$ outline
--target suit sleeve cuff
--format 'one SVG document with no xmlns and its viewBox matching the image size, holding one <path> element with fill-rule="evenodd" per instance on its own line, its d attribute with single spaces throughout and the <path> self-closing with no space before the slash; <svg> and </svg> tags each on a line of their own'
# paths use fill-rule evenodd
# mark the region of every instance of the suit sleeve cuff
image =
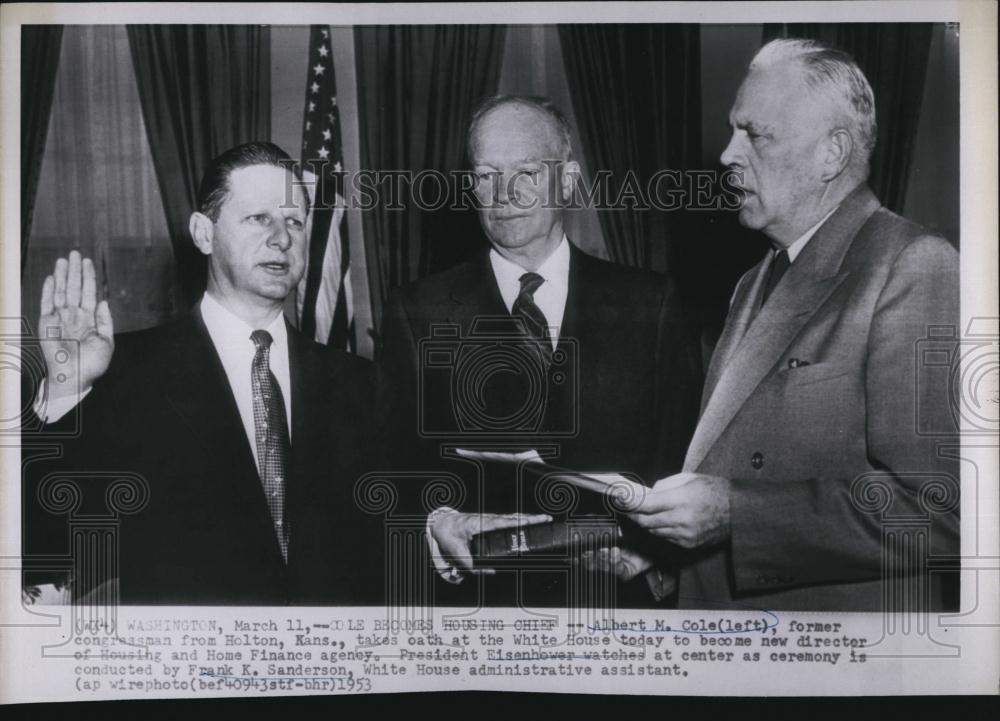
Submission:
<svg viewBox="0 0 1000 721">
<path fill-rule="evenodd" d="M 40 384 L 33 405 L 33 411 L 43 423 L 49 424 L 57 422 L 82 402 L 85 397 L 90 393 L 91 387 L 78 393 L 51 399 L 47 398 L 48 392 L 47 379 L 43 379 Z"/>
</svg>

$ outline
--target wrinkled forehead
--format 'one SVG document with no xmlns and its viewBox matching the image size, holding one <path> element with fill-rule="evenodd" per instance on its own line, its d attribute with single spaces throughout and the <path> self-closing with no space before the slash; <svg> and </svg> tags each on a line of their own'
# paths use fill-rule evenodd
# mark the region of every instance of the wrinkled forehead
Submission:
<svg viewBox="0 0 1000 721">
<path fill-rule="evenodd" d="M 793 59 L 761 67 L 751 68 L 740 87 L 730 115 L 730 120 L 735 127 L 751 123 L 773 127 L 796 126 L 804 130 L 828 116 L 830 104 L 829 98 L 818 92 L 807 83 L 804 69 L 799 61 Z"/>
</svg>

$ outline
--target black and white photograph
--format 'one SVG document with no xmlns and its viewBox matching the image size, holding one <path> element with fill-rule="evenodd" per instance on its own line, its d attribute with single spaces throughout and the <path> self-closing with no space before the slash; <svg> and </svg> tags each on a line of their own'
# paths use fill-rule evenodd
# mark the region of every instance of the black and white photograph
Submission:
<svg viewBox="0 0 1000 721">
<path fill-rule="evenodd" d="M 963 681 L 958 693 L 996 693 L 998 367 L 996 292 L 996 5 L 971 3 L 803 3 L 792 13 L 773 3 L 647 3 L 632 17 L 622 7 L 512 4 L 308 5 L 298 14 L 266 6 L 190 4 L 162 14 L 133 5 L 89 21 L 65 6 L 3 10 L 4 236 L 4 304 L 3 446 L 5 514 L 2 633 L 28 661 L 18 674 L 53 672 L 58 681 L 0 685 L 0 701 L 473 689 L 728 695 L 735 674 L 768 674 L 768 683 L 747 695 L 916 693 Z M 909 661 L 933 658 L 908 680 Z M 19 661 L 0 652 L 4 672 Z"/>
</svg>

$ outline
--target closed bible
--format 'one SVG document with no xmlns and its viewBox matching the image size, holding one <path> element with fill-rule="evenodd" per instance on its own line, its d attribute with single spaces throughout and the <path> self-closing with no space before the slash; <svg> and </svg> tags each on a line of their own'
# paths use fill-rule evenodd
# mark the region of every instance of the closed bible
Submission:
<svg viewBox="0 0 1000 721">
<path fill-rule="evenodd" d="M 470 549 L 477 562 L 540 554 L 549 555 L 562 555 L 616 545 L 622 536 L 621 528 L 613 521 L 606 518 L 591 521 L 583 519 L 568 521 L 558 521 L 489 531 L 475 535 L 471 540 Z"/>
</svg>

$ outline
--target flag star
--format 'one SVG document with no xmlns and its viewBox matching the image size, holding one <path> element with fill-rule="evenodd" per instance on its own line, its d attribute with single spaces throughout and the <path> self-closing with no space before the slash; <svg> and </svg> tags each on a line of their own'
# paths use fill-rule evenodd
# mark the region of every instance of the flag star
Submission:
<svg viewBox="0 0 1000 721">
<path fill-rule="evenodd" d="M 310 88 L 312 93 L 315 94 L 319 92 L 320 86 L 315 81 L 311 84 Z"/>
<path fill-rule="evenodd" d="M 306 121 L 305 126 L 307 131 L 311 129 L 311 121 Z"/>
<path fill-rule="evenodd" d="M 324 140 L 331 140 L 332 134 L 330 130 L 325 128 L 322 132 L 322 133 Z"/>
<path fill-rule="evenodd" d="M 336 107 L 337 103 L 336 97 L 334 96 L 332 97 L 331 98 L 331 104 Z"/>
<path fill-rule="evenodd" d="M 325 70 L 325 66 L 319 63 L 312 68 L 314 72 L 317 76 L 322 75 Z"/>
<path fill-rule="evenodd" d="M 325 45 L 321 45 L 318 49 L 319 56 L 325 58 L 328 54 L 328 50 L 326 46 Z"/>
<path fill-rule="evenodd" d="M 328 38 L 329 36 L 329 31 L 326 29 L 322 29 L 321 31 L 322 35 L 324 38 Z"/>
<path fill-rule="evenodd" d="M 334 165 L 334 172 L 338 172 L 338 173 L 342 171 L 342 166 L 340 161 L 336 161 Z"/>
<path fill-rule="evenodd" d="M 312 100 L 308 104 L 308 112 L 311 112 L 315 110 L 315 104 Z"/>
<path fill-rule="evenodd" d="M 322 159 L 327 159 L 329 156 L 329 152 L 325 146 L 322 146 L 318 152 L 319 157 Z"/>
</svg>

